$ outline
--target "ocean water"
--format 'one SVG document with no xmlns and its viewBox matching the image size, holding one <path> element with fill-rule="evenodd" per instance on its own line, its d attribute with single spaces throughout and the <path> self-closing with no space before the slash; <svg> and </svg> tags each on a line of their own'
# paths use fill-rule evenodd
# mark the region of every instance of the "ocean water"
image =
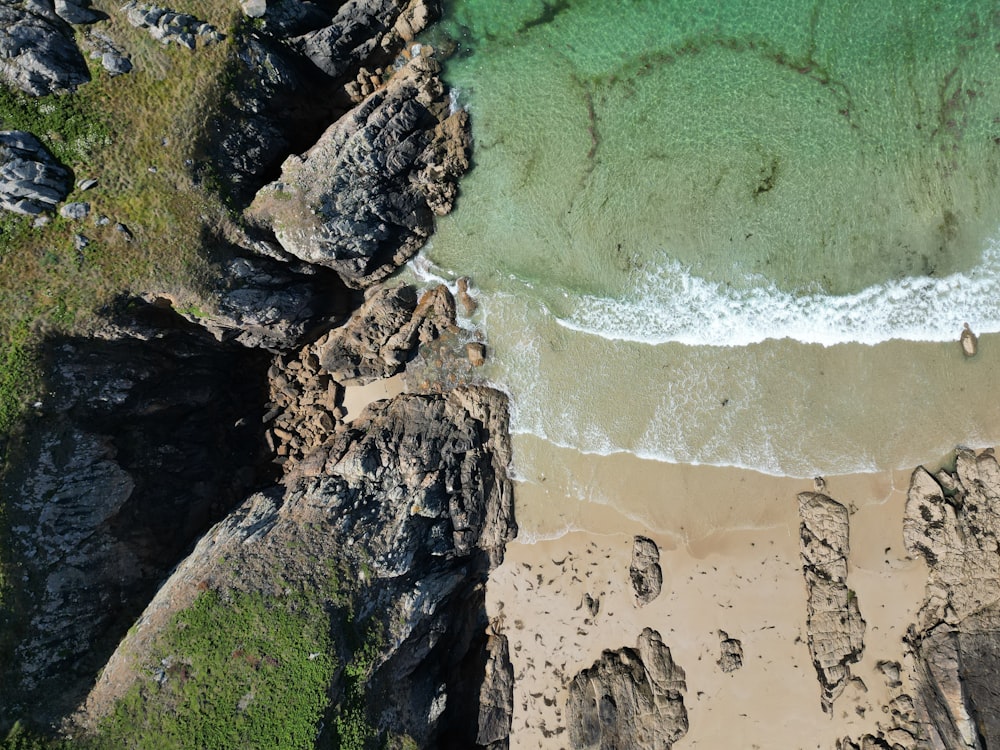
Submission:
<svg viewBox="0 0 1000 750">
<path fill-rule="evenodd" d="M 446 277 L 468 273 L 477 285 L 492 353 L 489 376 L 514 395 L 514 433 L 531 437 L 531 450 L 516 451 L 517 471 L 530 480 L 539 439 L 589 455 L 629 452 L 663 461 L 741 466 L 794 477 L 896 468 L 934 459 L 958 444 L 983 445 L 1000 440 L 1000 409 L 991 395 L 1000 353 L 1000 270 L 1000 11 L 993 2 L 696 2 L 689 0 L 450 0 L 444 20 L 426 41 L 451 52 L 445 75 L 473 117 L 474 163 L 454 212 L 440 221 L 419 272 Z M 978 357 L 966 361 L 956 342 L 965 322 L 983 336 Z"/>
</svg>

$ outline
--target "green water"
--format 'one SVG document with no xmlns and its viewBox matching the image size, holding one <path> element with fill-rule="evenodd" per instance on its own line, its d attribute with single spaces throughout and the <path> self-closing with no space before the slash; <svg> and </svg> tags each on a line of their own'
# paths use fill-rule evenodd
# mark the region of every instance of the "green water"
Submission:
<svg viewBox="0 0 1000 750">
<path fill-rule="evenodd" d="M 590 452 L 631 451 L 668 460 L 743 465 L 781 473 L 806 474 L 900 465 L 959 443 L 1000 439 L 1000 421 L 977 404 L 988 384 L 986 357 L 971 365 L 949 344 L 903 346 L 903 373 L 894 372 L 885 341 L 952 342 L 966 320 L 979 331 L 1000 331 L 1000 248 L 993 242 L 1000 220 L 1000 11 L 989 2 L 720 3 L 644 0 L 566 2 L 455 0 L 428 42 L 453 53 L 445 73 L 472 114 L 475 167 L 464 180 L 457 210 L 440 222 L 427 256 L 439 274 L 470 273 L 484 294 L 484 324 L 494 351 L 493 374 L 515 397 L 515 429 Z M 903 416 L 911 403 L 938 404 L 947 396 L 952 417 L 940 423 Z"/>
</svg>

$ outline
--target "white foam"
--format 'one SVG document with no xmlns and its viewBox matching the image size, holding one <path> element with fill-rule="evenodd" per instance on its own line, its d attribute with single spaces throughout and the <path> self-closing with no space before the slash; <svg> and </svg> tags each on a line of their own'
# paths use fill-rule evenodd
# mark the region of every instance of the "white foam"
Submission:
<svg viewBox="0 0 1000 750">
<path fill-rule="evenodd" d="M 691 345 L 743 346 L 769 339 L 789 338 L 805 343 L 829 345 L 851 342 L 872 345 L 894 339 L 917 341 L 948 341 L 957 339 L 967 321 L 976 333 L 1000 332 L 1000 243 L 993 242 L 984 253 L 980 264 L 970 270 L 940 278 L 905 278 L 870 287 L 851 295 L 836 296 L 814 291 L 790 293 L 761 278 L 751 278 L 746 288 L 739 289 L 700 278 L 675 261 L 643 276 L 623 299 L 588 296 L 579 297 L 575 311 L 556 319 L 566 328 L 612 340 L 654 344 L 673 342 Z"/>
</svg>

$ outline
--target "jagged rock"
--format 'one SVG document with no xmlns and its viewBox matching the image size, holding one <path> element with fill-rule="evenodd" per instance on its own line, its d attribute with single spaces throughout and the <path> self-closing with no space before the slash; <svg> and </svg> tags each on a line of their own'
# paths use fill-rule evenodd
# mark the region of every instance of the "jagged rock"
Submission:
<svg viewBox="0 0 1000 750">
<path fill-rule="evenodd" d="M 741 642 L 736 639 L 730 638 L 725 631 L 719 631 L 720 641 L 720 649 L 721 655 L 717 662 L 722 671 L 728 673 L 734 672 L 742 667 L 743 663 L 743 651 Z"/>
<path fill-rule="evenodd" d="M 90 80 L 87 65 L 74 40 L 72 31 L 65 21 L 57 16 L 52 8 L 19 0 L 0 0 L 0 81 L 34 96 L 42 96 L 61 91 L 71 91 Z"/>
<path fill-rule="evenodd" d="M 102 15 L 89 8 L 89 0 L 55 0 L 54 5 L 55 13 L 69 24 L 77 25 L 81 25 L 94 23 L 102 18 Z"/>
<path fill-rule="evenodd" d="M 86 218 L 90 211 L 90 204 L 86 202 L 72 202 L 62 206 L 59 211 L 60 215 L 64 218 L 72 220 L 80 220 Z"/>
<path fill-rule="evenodd" d="M 328 26 L 309 33 L 296 40 L 296 45 L 322 71 L 333 78 L 341 78 L 353 67 L 358 66 L 378 52 L 391 50 L 410 40 L 440 13 L 437 2 L 427 3 L 421 0 L 347 0 Z"/>
<path fill-rule="evenodd" d="M 653 540 L 640 536 L 634 538 L 632 561 L 630 567 L 630 578 L 639 605 L 645 605 L 657 597 L 661 591 L 663 577 L 659 562 L 659 548 Z"/>
<path fill-rule="evenodd" d="M 334 269 L 348 285 L 358 288 L 368 287 L 387 276 L 416 252 L 432 231 L 434 214 L 450 209 L 454 183 L 467 166 L 468 132 L 460 113 L 449 117 L 447 98 L 439 77 L 440 66 L 431 58 L 416 56 L 383 87 L 334 124 L 304 157 L 293 156 L 285 161 L 280 178 L 260 191 L 247 211 L 250 216 L 271 226 L 284 250 L 302 260 Z M 446 163 L 439 160 L 442 151 L 462 156 Z M 453 124 L 446 127 L 441 123 L 450 118 Z"/>
<path fill-rule="evenodd" d="M 388 288 L 378 288 L 369 295 L 364 304 L 344 325 L 334 329 L 310 347 L 324 371 L 340 383 L 354 382 L 363 383 L 391 376 L 401 371 L 418 343 L 427 343 L 455 325 L 454 301 L 449 291 L 442 285 L 424 293 L 418 301 L 414 287 L 402 285 Z"/>
<path fill-rule="evenodd" d="M 606 650 L 595 664 L 576 675 L 570 683 L 567 704 L 567 720 L 570 746 L 576 750 L 624 748 L 652 748 L 667 750 L 688 731 L 688 720 L 684 699 L 686 687 L 684 670 L 673 662 L 669 648 L 664 645 L 658 632 L 647 627 L 639 637 L 635 649 L 625 647 L 616 651 Z"/>
<path fill-rule="evenodd" d="M 126 14 L 127 21 L 134 27 L 147 29 L 153 38 L 165 44 L 175 43 L 193 50 L 196 46 L 196 39 L 200 39 L 204 45 L 220 41 L 225 37 L 211 25 L 188 14 L 179 13 L 164 7 L 139 3 L 134 0 L 129 0 L 120 10 Z"/>
<path fill-rule="evenodd" d="M 963 353 L 966 357 L 972 357 L 977 353 L 978 345 L 978 337 L 972 331 L 968 323 L 965 323 L 963 330 L 960 336 L 960 342 Z"/>
<path fill-rule="evenodd" d="M 485 364 L 486 354 L 486 347 L 482 343 L 476 342 L 468 342 L 466 345 L 466 354 L 470 364 L 474 367 L 481 367 Z"/>
<path fill-rule="evenodd" d="M 12 665 L 0 666 L 0 692 L 9 690 L 26 702 L 14 706 L 11 695 L 0 695 L 6 714 L 47 722 L 61 717 L 81 699 L 102 664 L 180 556 L 206 528 L 242 499 L 254 479 L 261 429 L 250 405 L 263 403 L 265 361 L 246 352 L 218 345 L 201 332 L 179 329 L 174 316 L 142 308 L 141 319 L 128 329 L 109 327 L 100 332 L 105 338 L 51 340 L 46 347 L 46 396 L 8 460 L 3 488 L 13 545 L 29 590 L 37 592 L 24 603 L 24 620 Z"/>
<path fill-rule="evenodd" d="M 170 577 L 108 663 L 77 720 L 81 726 L 93 728 L 144 670 L 144 664 L 156 657 L 147 651 L 172 614 L 188 605 L 198 593 L 197 582 L 204 581 L 217 590 L 273 591 L 277 580 L 292 586 L 315 580 L 312 558 L 366 572 L 352 613 L 359 622 L 372 617 L 386 630 L 385 645 L 373 658 L 367 682 L 381 701 L 368 705 L 375 726 L 410 736 L 422 747 L 472 747 L 479 731 L 479 695 L 497 695 L 496 706 L 507 700 L 482 684 L 487 652 L 484 583 L 491 567 L 500 563 L 506 542 L 514 536 L 512 488 L 505 471 L 510 458 L 505 395 L 487 388 L 466 387 L 437 397 L 405 394 L 370 407 L 365 416 L 335 434 L 286 475 L 282 486 L 250 497 L 235 513 L 212 529 Z M 494 677 L 507 669 L 494 660 Z M 331 628 L 334 639 L 345 638 L 339 627 Z"/>
<path fill-rule="evenodd" d="M 995 686 L 1000 663 L 1000 489 L 1000 467 L 991 449 L 978 454 L 968 450 L 957 451 L 955 471 L 940 471 L 934 477 L 921 466 L 911 476 L 904 519 L 904 540 L 908 553 L 923 556 L 930 568 L 924 601 L 909 640 L 917 661 L 918 684 L 917 707 L 934 747 L 986 749 L 1000 743 L 1000 703 Z"/>
<path fill-rule="evenodd" d="M 322 319 L 341 308 L 346 301 L 342 288 L 328 278 L 296 273 L 286 265 L 263 258 L 237 257 L 224 264 L 217 282 L 217 294 L 211 307 L 179 305 L 169 294 L 145 294 L 147 301 L 161 300 L 160 304 L 169 304 L 190 321 L 206 329 L 219 341 L 235 341 L 246 347 L 282 351 L 298 346 L 307 333 Z"/>
<path fill-rule="evenodd" d="M 491 635 L 486 643 L 489 656 L 486 666 L 484 679 L 480 694 L 479 724 L 476 742 L 489 750 L 507 750 L 513 714 L 514 671 L 510 658 L 508 639 L 502 635 Z"/>
<path fill-rule="evenodd" d="M 32 134 L 22 131 L 0 131 L 0 208 L 21 214 L 34 215 L 51 210 L 69 194 L 73 183 L 70 175 Z"/>
<path fill-rule="evenodd" d="M 840 695 L 851 676 L 849 665 L 859 660 L 862 654 L 865 623 L 861 616 L 856 597 L 847 587 L 847 558 L 849 550 L 849 520 L 847 508 L 825 495 L 813 492 L 803 492 L 798 495 L 800 520 L 800 546 L 807 591 L 807 625 L 809 650 L 822 688 L 821 702 L 825 712 L 831 712 L 833 701 Z"/>
</svg>

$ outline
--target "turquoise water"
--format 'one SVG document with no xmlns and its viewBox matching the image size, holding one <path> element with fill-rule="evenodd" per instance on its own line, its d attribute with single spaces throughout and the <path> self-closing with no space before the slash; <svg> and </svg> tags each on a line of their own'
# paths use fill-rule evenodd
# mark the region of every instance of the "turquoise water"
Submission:
<svg viewBox="0 0 1000 750">
<path fill-rule="evenodd" d="M 978 403 L 989 387 L 990 352 L 965 363 L 954 343 L 965 321 L 983 333 L 1000 327 L 1000 65 L 1000 11 L 989 2 L 734 3 L 576 0 L 495 2 L 455 0 L 429 42 L 454 51 L 445 73 L 472 115 L 476 166 L 464 180 L 457 210 L 441 221 L 426 257 L 434 274 L 471 274 L 484 296 L 483 321 L 494 352 L 492 376 L 515 395 L 515 429 L 591 453 L 633 452 L 670 461 L 729 464 L 798 475 L 900 466 L 930 458 L 958 443 L 1000 439 L 1000 417 Z M 930 404 L 934 419 L 910 415 L 913 403 Z"/>
</svg>

